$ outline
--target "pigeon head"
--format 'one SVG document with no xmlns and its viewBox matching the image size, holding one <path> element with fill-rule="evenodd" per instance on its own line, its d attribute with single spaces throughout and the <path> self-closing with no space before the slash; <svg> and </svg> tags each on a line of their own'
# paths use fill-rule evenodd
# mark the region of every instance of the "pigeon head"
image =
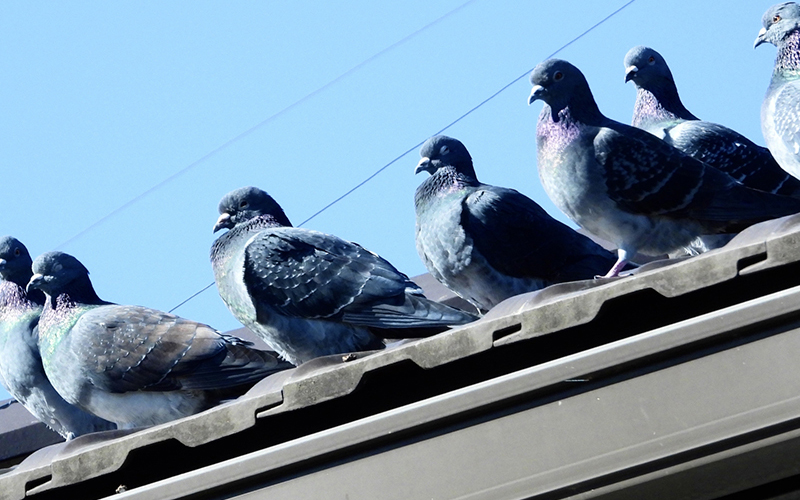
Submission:
<svg viewBox="0 0 800 500">
<path fill-rule="evenodd" d="M 224 228 L 231 229 L 256 217 L 263 216 L 271 217 L 277 225 L 286 226 L 292 225 L 277 202 L 268 194 L 264 191 L 255 187 L 243 187 L 230 192 L 223 197 L 219 204 L 219 211 L 220 215 L 213 229 L 214 233 Z"/>
<path fill-rule="evenodd" d="M 754 48 L 764 43 L 770 43 L 779 47 L 789 35 L 800 28 L 800 5 L 793 2 L 787 2 L 785 3 L 777 4 L 769 8 L 762 17 L 762 23 L 763 27 L 759 32 L 754 44 Z"/>
<path fill-rule="evenodd" d="M 88 281 L 89 272 L 83 264 L 71 255 L 58 251 L 51 251 L 41 255 L 34 260 L 32 266 L 33 274 L 27 286 L 28 290 L 38 289 L 51 296 L 57 295 L 77 282 L 84 283 Z"/>
<path fill-rule="evenodd" d="M 643 46 L 638 46 L 629 50 L 624 59 L 625 73 L 625 82 L 633 80 L 634 84 L 638 87 L 649 89 L 662 86 L 666 83 L 670 83 L 674 85 L 674 79 L 665 60 L 658 52 L 651 48 Z"/>
<path fill-rule="evenodd" d="M 31 274 L 31 270 L 32 260 L 26 247 L 18 240 L 10 236 L 5 236 L 0 239 L 0 275 L 3 279 L 14 282 L 24 287 L 26 284 Z"/>
<path fill-rule="evenodd" d="M 475 176 L 472 159 L 467 149 L 459 140 L 443 135 L 438 135 L 430 138 L 424 143 L 420 151 L 421 159 L 415 169 L 415 174 L 424 171 L 433 174 L 441 168 L 451 167 L 457 172 L 474 178 Z"/>
<path fill-rule="evenodd" d="M 74 257 L 63 252 L 47 252 L 37 257 L 33 262 L 33 275 L 28 283 L 28 290 L 40 290 L 49 295 L 56 295 L 76 281 L 85 281 L 89 279 L 89 270 Z"/>
<path fill-rule="evenodd" d="M 594 114 L 599 112 L 592 96 L 587 80 L 578 68 L 566 61 L 557 59 L 550 59 L 541 63 L 534 68 L 530 78 L 533 88 L 528 100 L 529 105 L 537 100 L 542 100 L 551 108 L 554 115 L 569 106 L 572 112 Z"/>
</svg>

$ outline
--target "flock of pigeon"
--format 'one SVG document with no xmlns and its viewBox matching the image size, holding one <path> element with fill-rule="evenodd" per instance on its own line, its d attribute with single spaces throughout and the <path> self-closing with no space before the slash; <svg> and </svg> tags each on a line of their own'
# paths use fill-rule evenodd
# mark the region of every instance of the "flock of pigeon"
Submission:
<svg viewBox="0 0 800 500">
<path fill-rule="evenodd" d="M 560 209 L 585 230 L 616 245 L 617 256 L 551 217 L 531 199 L 514 190 L 479 183 L 468 151 L 460 141 L 442 135 L 430 138 L 422 147 L 416 171 L 431 174 L 416 190 L 416 246 L 431 275 L 484 313 L 506 298 L 561 282 L 615 276 L 636 266 L 628 260 L 636 254 L 698 253 L 718 245 L 751 224 L 800 211 L 800 6 L 790 1 L 767 10 L 755 46 L 768 42 L 779 48 L 773 75 L 762 109 L 762 126 L 769 150 L 725 127 L 700 120 L 683 106 L 666 61 L 653 49 L 635 46 L 625 57 L 625 78 L 638 88 L 632 127 L 613 121 L 600 112 L 582 72 L 564 60 L 548 59 L 534 68 L 529 104 L 540 99 L 544 105 L 537 124 L 538 168 L 545 190 Z M 477 315 L 428 300 L 416 284 L 384 259 L 356 244 L 325 233 L 294 227 L 276 200 L 258 188 L 244 187 L 222 198 L 214 231 L 227 230 L 212 244 L 211 261 L 220 296 L 236 318 L 265 341 L 274 352 L 256 349 L 249 342 L 177 316 L 145 307 L 119 305 L 104 301 L 95 292 L 87 270 L 73 255 L 50 251 L 33 260 L 25 246 L 13 237 L 0 238 L 0 382 L 34 415 L 67 439 L 91 432 L 153 425 L 190 415 L 242 394 L 263 377 L 320 356 L 384 348 L 388 339 L 426 337 L 477 319 Z"/>
</svg>

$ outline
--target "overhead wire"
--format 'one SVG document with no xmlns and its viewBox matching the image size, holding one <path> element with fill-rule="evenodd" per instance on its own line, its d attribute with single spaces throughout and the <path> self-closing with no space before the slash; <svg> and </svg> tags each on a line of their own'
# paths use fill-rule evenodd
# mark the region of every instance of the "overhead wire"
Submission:
<svg viewBox="0 0 800 500">
<path fill-rule="evenodd" d="M 339 202 L 366 184 L 371 180 L 408 154 L 418 149 L 428 139 L 426 138 L 409 148 L 378 169 L 366 178 L 310 216 L 300 223 L 297 227 L 301 227 Z M 533 68 L 530 68 L 476 105 L 431 135 L 439 135 L 468 116 L 492 100 L 532 72 Z M 557 49 L 544 59 L 550 59 L 588 34 L 621 12 L 637 0 L 630 0 Z M 169 311 L 171 313 L 213 286 L 214 281 L 180 303 Z"/>
<path fill-rule="evenodd" d="M 392 165 L 410 153 L 422 146 L 427 138 L 426 138 L 405 151 L 377 170 L 355 186 L 316 212 L 299 224 L 300 227 L 305 224 L 331 207 L 364 185 Z M 534 68 L 530 68 L 494 93 L 467 111 L 433 134 L 431 136 L 440 134 L 459 122 L 492 100 L 500 94 L 531 73 Z M 544 59 L 550 59 L 611 18 L 637 0 L 631 0 L 562 46 Z"/>
<path fill-rule="evenodd" d="M 225 142 L 193 162 L 123 204 L 57 246 L 56 249 L 61 249 L 94 229 L 147 196 L 185 174 L 227 148 L 247 137 L 271 122 L 336 84 L 373 61 L 411 40 L 425 31 L 442 22 L 478 0 L 467 0 L 467 1 L 430 22 L 401 39 L 374 54 L 336 77 L 332 80 L 278 111 L 241 133 Z"/>
</svg>

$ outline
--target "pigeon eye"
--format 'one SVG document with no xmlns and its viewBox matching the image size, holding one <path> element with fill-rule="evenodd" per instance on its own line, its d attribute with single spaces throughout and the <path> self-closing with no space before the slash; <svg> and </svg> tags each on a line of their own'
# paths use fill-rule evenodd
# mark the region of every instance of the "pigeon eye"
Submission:
<svg viewBox="0 0 800 500">
<path fill-rule="evenodd" d="M 56 273 L 60 272 L 62 270 L 63 266 L 60 264 L 55 264 L 55 266 L 53 268 L 53 272 Z"/>
<path fill-rule="evenodd" d="M 781 16 L 779 15 L 775 15 L 772 20 L 773 23 L 776 23 L 780 21 L 781 20 Z"/>
<path fill-rule="evenodd" d="M 655 63 L 655 59 L 654 56 L 650 56 L 648 60 L 648 63 L 651 65 Z"/>
<path fill-rule="evenodd" d="M 564 76 L 562 72 L 558 71 L 554 74 L 554 77 L 553 77 L 555 81 L 559 81 L 563 79 Z"/>
<path fill-rule="evenodd" d="M 239 208 L 246 208 L 248 206 L 248 202 L 247 201 L 243 201 L 239 203 Z"/>
<path fill-rule="evenodd" d="M 445 145 L 440 148 L 439 154 L 441 155 L 445 155 L 449 153 L 449 148 Z"/>
<path fill-rule="evenodd" d="M 21 254 L 21 250 L 18 248 L 16 248 L 14 252 L 15 257 L 16 256 L 20 256 Z"/>
</svg>

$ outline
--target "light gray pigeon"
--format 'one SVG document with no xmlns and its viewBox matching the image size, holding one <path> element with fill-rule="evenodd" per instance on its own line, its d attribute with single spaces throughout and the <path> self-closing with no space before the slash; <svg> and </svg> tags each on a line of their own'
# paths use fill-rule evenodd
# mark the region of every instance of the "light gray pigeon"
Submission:
<svg viewBox="0 0 800 500">
<path fill-rule="evenodd" d="M 515 190 L 484 184 L 477 180 L 470 154 L 460 141 L 440 134 L 427 140 L 420 150 L 421 159 L 414 173 L 425 171 L 431 174 L 417 189 L 415 197 L 416 219 L 416 245 L 420 256 L 432 276 L 483 312 L 509 297 L 540 289 L 555 283 L 591 279 L 606 272 L 615 262 L 614 255 L 584 236 L 549 216 L 536 202 Z"/>
<path fill-rule="evenodd" d="M 66 402 L 56 391 L 46 377 L 39 352 L 37 326 L 45 299 L 41 291 L 36 290 L 26 293 L 25 288 L 32 274 L 31 268 L 32 260 L 26 247 L 16 238 L 4 236 L 0 241 L 0 380 L 12 396 L 16 399 L 33 415 L 67 440 L 87 433 L 115 429 L 115 425 L 86 412 Z"/>
<path fill-rule="evenodd" d="M 626 81 L 633 81 L 637 89 L 632 125 L 650 132 L 685 153 L 726 173 L 746 186 L 768 192 L 800 198 L 800 182 L 782 169 L 772 156 L 768 149 L 757 145 L 737 132 L 721 125 L 701 120 L 686 109 L 681 100 L 671 72 L 664 58 L 650 47 L 636 46 L 627 53 L 624 60 Z"/>
<path fill-rule="evenodd" d="M 685 247 L 700 235 L 737 232 L 754 223 L 800 211 L 800 200 L 747 188 L 726 174 L 683 153 L 647 132 L 609 119 L 599 111 L 584 75 L 573 65 L 563 60 L 552 59 L 540 63 L 530 76 L 533 88 L 528 101 L 545 101 L 537 126 L 538 168 L 544 188 L 555 204 L 580 226 L 618 246 L 618 260 L 606 276 L 616 276 L 628 258 L 638 251 L 650 255 L 660 255 Z"/>
<path fill-rule="evenodd" d="M 206 325 L 181 318 L 171 314 L 139 306 L 116 305 L 100 299 L 93 288 L 87 269 L 75 258 L 62 252 L 47 252 L 33 262 L 33 274 L 27 290 L 42 290 L 47 296 L 39 326 L 39 340 L 45 371 L 56 389 L 67 401 L 116 424 L 123 429 L 155 425 L 202 411 L 224 400 L 236 397 L 265 376 L 291 366 L 269 353 L 252 348 L 249 342 L 219 332 Z"/>
<path fill-rule="evenodd" d="M 761 127 L 768 147 L 782 168 L 795 177 L 800 178 L 800 7 L 794 1 L 776 5 L 767 10 L 762 19 L 763 26 L 754 44 L 754 48 L 766 42 L 774 44 L 777 48 L 777 56 L 769 87 L 761 107 Z"/>
<path fill-rule="evenodd" d="M 421 289 L 384 259 L 356 244 L 325 233 L 293 227 L 281 208 L 266 192 L 254 187 L 244 187 L 228 193 L 219 204 L 220 216 L 214 228 L 215 232 L 224 228 L 230 229 L 215 241 L 211 250 L 211 260 L 219 293 L 235 317 L 259 336 L 273 349 L 290 362 L 298 364 L 319 356 L 365 350 L 383 349 L 382 339 L 428 336 L 443 331 L 450 325 L 457 325 L 476 320 L 475 316 L 425 298 Z"/>
</svg>

